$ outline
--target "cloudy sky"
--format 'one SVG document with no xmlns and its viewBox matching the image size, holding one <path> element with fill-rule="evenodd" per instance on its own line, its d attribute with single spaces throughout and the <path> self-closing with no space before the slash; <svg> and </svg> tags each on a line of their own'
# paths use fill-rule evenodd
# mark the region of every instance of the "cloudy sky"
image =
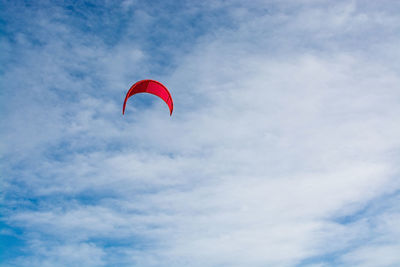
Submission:
<svg viewBox="0 0 400 267">
<path fill-rule="evenodd" d="M 0 266 L 400 266 L 400 80 L 400 3 L 393 1 L 325 1 L 321 0 L 211 1 L 8 1 L 0 0 L 0 116 Z M 168 107 L 158 98 L 145 94 L 133 96 L 128 102 L 126 113 L 122 117 L 122 105 L 126 92 L 133 83 L 142 79 L 156 79 L 168 86 L 174 100 L 174 113 L 170 118 Z"/>
</svg>

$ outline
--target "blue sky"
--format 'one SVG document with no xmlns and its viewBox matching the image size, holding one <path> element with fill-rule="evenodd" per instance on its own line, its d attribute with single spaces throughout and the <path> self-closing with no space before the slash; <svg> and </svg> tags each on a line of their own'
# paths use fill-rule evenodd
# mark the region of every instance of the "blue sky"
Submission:
<svg viewBox="0 0 400 267">
<path fill-rule="evenodd" d="M 400 142 L 400 36 L 400 5 L 392 1 L 272 1 L 125 1 L 0 1 L 0 114 L 1 187 L 0 266 L 396 266 L 400 264 L 399 154 Z M 169 88 L 174 100 L 174 112 L 171 118 L 164 102 L 150 95 L 137 95 L 129 100 L 125 116 L 121 114 L 125 93 L 134 82 L 142 79 L 157 79 Z"/>
</svg>

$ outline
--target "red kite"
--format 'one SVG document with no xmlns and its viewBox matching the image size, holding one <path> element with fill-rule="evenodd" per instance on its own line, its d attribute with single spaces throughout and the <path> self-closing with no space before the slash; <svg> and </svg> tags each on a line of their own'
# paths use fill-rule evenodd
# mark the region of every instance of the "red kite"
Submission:
<svg viewBox="0 0 400 267">
<path fill-rule="evenodd" d="M 124 115 L 126 104 L 128 98 L 135 94 L 140 93 L 149 93 L 157 96 L 161 98 L 168 105 L 170 112 L 170 116 L 172 115 L 173 109 L 173 101 L 171 96 L 168 90 L 164 85 L 157 81 L 153 80 L 143 80 L 136 82 L 129 90 L 126 95 L 125 100 L 123 106 L 123 113 Z"/>
</svg>

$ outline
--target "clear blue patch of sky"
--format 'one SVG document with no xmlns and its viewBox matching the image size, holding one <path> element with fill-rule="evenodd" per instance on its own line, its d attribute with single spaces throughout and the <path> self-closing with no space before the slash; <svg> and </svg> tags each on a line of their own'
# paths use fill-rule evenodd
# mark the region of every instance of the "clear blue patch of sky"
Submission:
<svg viewBox="0 0 400 267">
<path fill-rule="evenodd" d="M 17 227 L 9 225 L 3 222 L 4 218 L 0 218 L 0 263 L 6 261 L 6 260 L 15 258 L 23 253 L 23 248 L 25 245 L 25 241 L 22 237 L 23 233 L 23 230 Z"/>
</svg>

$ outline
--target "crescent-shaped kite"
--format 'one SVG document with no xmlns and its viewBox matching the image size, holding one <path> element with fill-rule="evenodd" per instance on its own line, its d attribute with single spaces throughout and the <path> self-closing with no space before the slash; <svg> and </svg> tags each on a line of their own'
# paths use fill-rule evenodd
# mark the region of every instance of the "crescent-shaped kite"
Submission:
<svg viewBox="0 0 400 267">
<path fill-rule="evenodd" d="M 164 85 L 157 81 L 153 80 L 147 80 L 142 80 L 137 82 L 133 85 L 132 86 L 127 93 L 125 99 L 123 106 L 123 113 L 124 115 L 126 104 L 128 98 L 138 93 L 149 93 L 157 96 L 161 98 L 168 105 L 170 112 L 170 116 L 172 115 L 173 109 L 173 101 L 171 96 L 168 90 Z"/>
</svg>

